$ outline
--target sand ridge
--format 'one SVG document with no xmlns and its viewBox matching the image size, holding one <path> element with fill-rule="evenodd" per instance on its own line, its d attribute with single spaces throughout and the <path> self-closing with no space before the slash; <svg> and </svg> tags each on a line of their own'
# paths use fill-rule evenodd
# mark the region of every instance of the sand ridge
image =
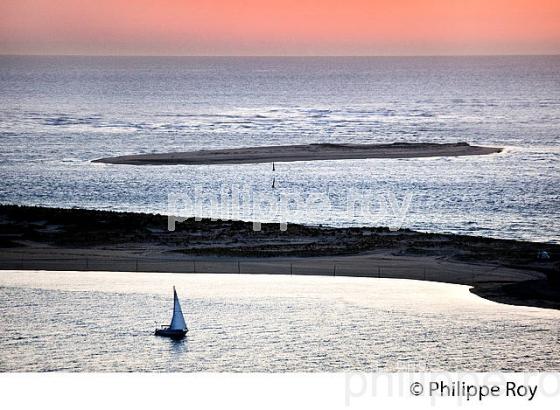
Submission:
<svg viewBox="0 0 560 410">
<path fill-rule="evenodd" d="M 211 150 L 132 155 L 102 158 L 92 161 L 100 163 L 134 165 L 199 165 L 222 164 L 241 164 L 275 162 L 313 161 L 324 160 L 361 159 L 377 158 L 381 159 L 404 158 L 441 157 L 470 156 L 475 155 L 487 155 L 501 152 L 503 148 L 493 147 L 473 146 L 463 142 L 457 143 L 403 143 L 381 144 L 333 144 L 329 143 L 279 146 L 266 146 Z"/>
</svg>

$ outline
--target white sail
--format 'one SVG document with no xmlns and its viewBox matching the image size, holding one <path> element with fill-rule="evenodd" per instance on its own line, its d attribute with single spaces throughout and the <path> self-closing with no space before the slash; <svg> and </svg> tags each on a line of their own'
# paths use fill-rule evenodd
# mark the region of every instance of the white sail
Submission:
<svg viewBox="0 0 560 410">
<path fill-rule="evenodd" d="M 182 311 L 178 297 L 174 286 L 174 304 L 173 315 L 169 329 L 172 330 L 187 330 L 187 327 Z"/>
</svg>

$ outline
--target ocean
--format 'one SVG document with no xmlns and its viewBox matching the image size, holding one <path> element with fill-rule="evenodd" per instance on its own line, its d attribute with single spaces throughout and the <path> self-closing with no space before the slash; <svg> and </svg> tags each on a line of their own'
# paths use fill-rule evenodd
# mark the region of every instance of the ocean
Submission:
<svg viewBox="0 0 560 410">
<path fill-rule="evenodd" d="M 360 371 L 364 372 L 535 371 L 560 371 L 558 323 L 560 311 L 498 304 L 472 295 L 467 286 L 397 279 L 252 275 L 20 271 L 3 271 L 0 277 L 0 372 L 12 371 L 163 372 L 181 371 L 248 372 L 319 372 Z M 170 321 L 173 302 L 172 285 L 176 286 L 189 329 L 185 340 L 177 342 L 154 336 L 154 329 Z"/>
<path fill-rule="evenodd" d="M 444 232 L 533 241 L 560 243 L 560 56 L 494 57 L 263 58 L 147 57 L 33 57 L 1 56 L 0 61 L 0 203 L 160 213 L 169 212 L 169 195 L 191 196 L 195 191 L 226 196 L 234 185 L 253 194 L 269 195 L 274 177 L 275 191 L 305 199 L 318 194 L 328 196 L 328 206 L 307 206 L 306 212 L 288 214 L 288 222 L 333 226 L 376 226 L 389 224 L 384 199 L 393 196 L 400 203 L 411 201 L 399 226 L 426 232 Z M 501 154 L 476 157 L 332 161 L 277 163 L 273 174 L 270 164 L 139 167 L 90 163 L 95 158 L 127 154 L 290 144 L 331 143 L 462 142 L 506 148 Z M 366 212 L 348 212 L 348 192 L 364 192 Z M 245 220 L 276 220 L 247 207 L 239 217 Z M 211 216 L 209 206 L 185 211 L 185 216 Z M 224 207 L 212 216 L 229 217 Z"/>
</svg>

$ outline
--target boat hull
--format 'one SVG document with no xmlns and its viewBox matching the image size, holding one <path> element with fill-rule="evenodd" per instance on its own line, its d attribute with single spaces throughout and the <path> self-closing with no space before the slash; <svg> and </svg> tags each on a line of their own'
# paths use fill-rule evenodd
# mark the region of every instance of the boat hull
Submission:
<svg viewBox="0 0 560 410">
<path fill-rule="evenodd" d="M 163 329 L 156 329 L 155 331 L 155 335 L 157 336 L 166 337 L 170 338 L 174 340 L 180 340 L 184 338 L 187 332 L 188 331 L 182 330 L 174 330 L 165 328 Z"/>
</svg>

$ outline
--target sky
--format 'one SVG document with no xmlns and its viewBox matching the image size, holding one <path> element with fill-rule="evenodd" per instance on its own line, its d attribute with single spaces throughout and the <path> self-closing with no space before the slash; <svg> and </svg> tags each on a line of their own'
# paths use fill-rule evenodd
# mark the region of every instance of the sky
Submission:
<svg viewBox="0 0 560 410">
<path fill-rule="evenodd" d="M 0 54 L 80 54 L 103 55 L 389 55 L 554 54 L 560 54 L 560 0 L 220 0 L 0 0 Z"/>
</svg>

